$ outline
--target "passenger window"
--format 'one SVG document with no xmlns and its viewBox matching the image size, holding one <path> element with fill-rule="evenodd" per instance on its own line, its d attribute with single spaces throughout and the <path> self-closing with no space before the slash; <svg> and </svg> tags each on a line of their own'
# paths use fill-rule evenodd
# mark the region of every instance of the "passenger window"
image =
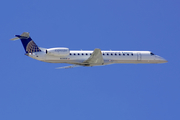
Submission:
<svg viewBox="0 0 180 120">
<path fill-rule="evenodd" d="M 113 55 L 113 53 L 110 54 Z"/>
<path fill-rule="evenodd" d="M 76 55 L 75 52 L 74 55 Z"/>
<path fill-rule="evenodd" d="M 71 52 L 70 55 L 72 55 Z"/>
<path fill-rule="evenodd" d="M 83 52 L 82 55 L 84 55 Z"/>
<path fill-rule="evenodd" d="M 79 52 L 78 55 L 80 55 Z"/>
<path fill-rule="evenodd" d="M 131 55 L 133 56 L 133 52 Z"/>
<path fill-rule="evenodd" d="M 121 56 L 120 52 L 119 55 L 120 56 Z"/>
<path fill-rule="evenodd" d="M 130 55 L 128 54 L 127 54 L 128 56 Z"/>
<path fill-rule="evenodd" d="M 108 52 L 107 55 L 109 55 Z"/>
<path fill-rule="evenodd" d="M 91 56 L 91 53 L 90 54 Z"/>
<path fill-rule="evenodd" d="M 122 55 L 125 56 L 125 54 Z"/>
<path fill-rule="evenodd" d="M 117 55 L 115 52 L 115 57 Z"/>
<path fill-rule="evenodd" d="M 105 55 L 104 52 L 103 55 Z"/>
<path fill-rule="evenodd" d="M 88 55 L 87 52 L 86 55 Z"/>
</svg>

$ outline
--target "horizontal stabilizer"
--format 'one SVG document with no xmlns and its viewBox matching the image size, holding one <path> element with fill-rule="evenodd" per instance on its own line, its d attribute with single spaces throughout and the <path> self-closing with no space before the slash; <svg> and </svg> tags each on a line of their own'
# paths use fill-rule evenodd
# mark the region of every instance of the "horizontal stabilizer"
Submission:
<svg viewBox="0 0 180 120">
<path fill-rule="evenodd" d="M 17 40 L 21 38 L 18 37 L 16 37 L 11 39 L 9 40 Z"/>
<path fill-rule="evenodd" d="M 24 37 L 30 38 L 28 37 L 30 37 L 29 32 L 24 32 L 19 36 Z"/>
<path fill-rule="evenodd" d="M 15 35 L 15 38 L 9 39 L 11 40 L 25 39 L 24 38 L 26 39 L 30 37 L 28 32 L 24 32 L 20 35 Z"/>
</svg>

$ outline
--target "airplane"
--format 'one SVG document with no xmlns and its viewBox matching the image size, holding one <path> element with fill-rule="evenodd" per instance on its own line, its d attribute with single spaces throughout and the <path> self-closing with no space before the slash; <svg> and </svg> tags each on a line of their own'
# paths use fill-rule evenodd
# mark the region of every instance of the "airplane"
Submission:
<svg viewBox="0 0 180 120">
<path fill-rule="evenodd" d="M 111 51 L 113 50 L 107 51 L 101 51 L 101 49 L 97 48 L 92 51 L 88 51 L 78 50 L 80 51 L 74 50 L 69 50 L 71 49 L 65 47 L 45 48 L 38 47 L 35 43 L 31 38 L 28 32 L 24 32 L 20 35 L 15 35 L 15 38 L 9 39 L 12 40 L 16 40 L 20 39 L 22 43 L 26 53 L 24 54 L 34 59 L 45 62 L 52 63 L 62 63 L 73 64 L 70 66 L 59 67 L 56 69 L 71 68 L 82 66 L 87 66 L 85 67 L 92 66 L 99 66 L 112 64 L 119 63 L 132 63 L 136 64 L 143 63 L 167 63 L 167 60 L 157 55 L 156 55 L 150 51 Z"/>
</svg>

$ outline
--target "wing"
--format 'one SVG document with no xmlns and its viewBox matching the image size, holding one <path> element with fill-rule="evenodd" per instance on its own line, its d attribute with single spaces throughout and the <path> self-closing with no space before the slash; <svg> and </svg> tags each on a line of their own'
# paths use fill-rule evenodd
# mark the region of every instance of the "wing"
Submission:
<svg viewBox="0 0 180 120">
<path fill-rule="evenodd" d="M 76 63 L 75 65 L 69 66 L 59 67 L 55 69 L 65 69 L 77 67 L 84 66 L 92 66 L 99 65 L 103 65 L 104 63 L 103 57 L 100 49 L 96 48 L 88 59 L 81 63 Z"/>
<path fill-rule="evenodd" d="M 70 66 L 67 66 L 55 68 L 58 69 L 66 69 L 70 68 L 79 67 L 79 65 L 74 65 Z"/>
<path fill-rule="evenodd" d="M 81 64 L 89 64 L 90 66 L 93 65 L 91 66 L 98 65 L 103 65 L 104 63 L 103 57 L 100 49 L 97 48 L 95 49 L 94 50 L 90 57 Z"/>
</svg>

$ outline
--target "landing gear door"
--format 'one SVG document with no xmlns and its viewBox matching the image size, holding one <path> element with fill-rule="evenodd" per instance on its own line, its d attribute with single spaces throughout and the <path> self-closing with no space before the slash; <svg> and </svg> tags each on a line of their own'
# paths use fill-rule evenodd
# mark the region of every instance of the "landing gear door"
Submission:
<svg viewBox="0 0 180 120">
<path fill-rule="evenodd" d="M 137 53 L 137 60 L 140 61 L 141 59 L 141 53 Z"/>
</svg>

